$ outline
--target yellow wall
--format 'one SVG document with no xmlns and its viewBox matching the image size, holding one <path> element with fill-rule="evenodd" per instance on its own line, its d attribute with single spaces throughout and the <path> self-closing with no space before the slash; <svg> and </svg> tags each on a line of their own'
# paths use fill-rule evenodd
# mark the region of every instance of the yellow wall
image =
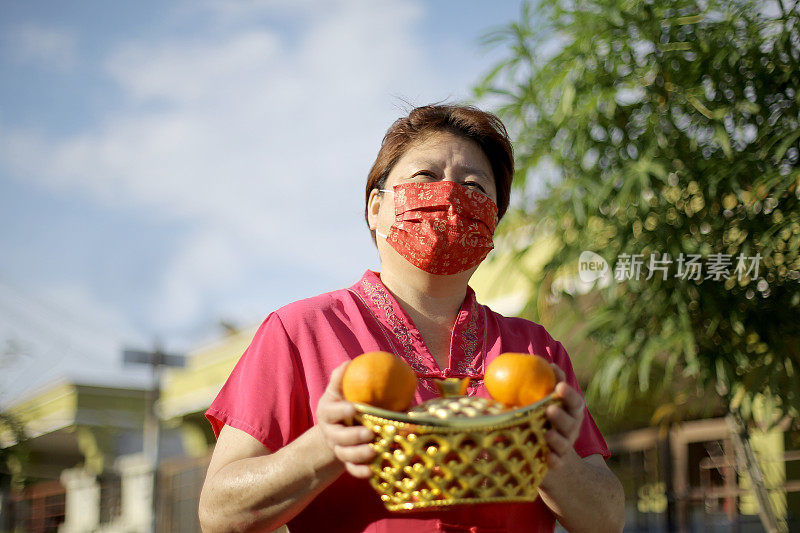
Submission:
<svg viewBox="0 0 800 533">
<path fill-rule="evenodd" d="M 66 382 L 60 382 L 24 399 L 9 409 L 10 413 L 18 418 L 25 426 L 26 432 L 29 437 L 35 437 L 44 433 L 64 427 L 74 423 L 78 404 L 78 397 L 75 384 Z M 0 442 L 4 447 L 15 444 L 9 434 L 2 434 L 0 438 Z"/>
<path fill-rule="evenodd" d="M 538 238 L 522 257 L 515 257 L 508 247 L 498 243 L 497 247 L 475 272 L 469 283 L 475 292 L 477 300 L 503 315 L 516 316 L 536 289 L 532 280 L 539 276 L 543 266 L 550 260 L 558 245 L 558 241 L 553 238 Z"/>
<path fill-rule="evenodd" d="M 252 327 L 228 336 L 219 341 L 196 350 L 188 354 L 186 367 L 165 370 L 161 384 L 161 399 L 159 403 L 159 411 L 163 419 L 170 419 L 205 410 L 214 399 L 240 357 L 249 345 L 258 327 Z"/>
</svg>

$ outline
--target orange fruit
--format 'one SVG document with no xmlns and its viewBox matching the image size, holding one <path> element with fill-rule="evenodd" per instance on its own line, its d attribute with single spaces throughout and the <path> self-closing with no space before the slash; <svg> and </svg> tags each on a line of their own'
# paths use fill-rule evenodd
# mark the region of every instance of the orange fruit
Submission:
<svg viewBox="0 0 800 533">
<path fill-rule="evenodd" d="M 358 402 L 393 411 L 402 411 L 409 407 L 413 400 L 417 385 L 417 379 L 415 373 L 405 361 L 391 353 L 380 351 L 363 353 L 351 361 L 347 367 L 343 377 L 342 388 L 345 399 L 352 402 Z"/>
<path fill-rule="evenodd" d="M 519 353 L 503 353 L 493 360 L 487 367 L 484 378 L 485 385 L 492 398 L 509 407 L 521 407 L 538 401 L 550 394 L 554 390 L 556 383 L 555 373 L 549 362 L 541 356 Z"/>
</svg>

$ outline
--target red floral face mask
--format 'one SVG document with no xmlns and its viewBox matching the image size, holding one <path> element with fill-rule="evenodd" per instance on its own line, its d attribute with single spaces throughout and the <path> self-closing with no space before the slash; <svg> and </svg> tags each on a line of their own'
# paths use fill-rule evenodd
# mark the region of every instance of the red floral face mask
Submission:
<svg viewBox="0 0 800 533">
<path fill-rule="evenodd" d="M 479 264 L 493 248 L 493 237 L 497 212 L 497 206 L 491 198 L 476 190 L 470 190 L 457 183 L 448 181 L 425 183 L 412 183 L 396 185 L 393 191 L 381 190 L 394 193 L 395 211 L 395 221 L 391 227 L 388 236 L 376 231 L 377 235 L 384 237 L 395 250 L 412 264 L 429 273 L 443 275 L 450 275 L 465 271 Z"/>
</svg>

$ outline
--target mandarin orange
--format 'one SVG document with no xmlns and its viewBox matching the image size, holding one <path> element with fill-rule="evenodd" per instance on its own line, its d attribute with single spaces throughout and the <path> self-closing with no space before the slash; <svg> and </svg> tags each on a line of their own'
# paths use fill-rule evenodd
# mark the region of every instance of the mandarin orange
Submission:
<svg viewBox="0 0 800 533">
<path fill-rule="evenodd" d="M 381 408 L 396 411 L 402 411 L 409 407 L 413 400 L 417 385 L 417 379 L 415 373 L 405 361 L 391 353 L 380 351 L 363 353 L 351 361 L 347 367 L 343 376 L 342 387 L 344 396 L 348 401 L 364 403 Z"/>
<path fill-rule="evenodd" d="M 484 380 L 486 387 L 492 398 L 509 407 L 521 407 L 538 401 L 550 394 L 554 390 L 556 383 L 555 373 L 549 362 L 541 356 L 519 353 L 503 353 L 493 360 L 486 369 Z"/>
</svg>

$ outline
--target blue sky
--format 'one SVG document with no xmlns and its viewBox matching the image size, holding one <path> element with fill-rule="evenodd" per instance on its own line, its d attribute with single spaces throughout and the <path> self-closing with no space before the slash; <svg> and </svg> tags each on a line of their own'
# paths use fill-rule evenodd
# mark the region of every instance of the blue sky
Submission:
<svg viewBox="0 0 800 533">
<path fill-rule="evenodd" d="M 183 351 L 219 335 L 219 319 L 250 326 L 289 301 L 350 285 L 379 262 L 362 217 L 363 185 L 383 134 L 407 100 L 415 104 L 468 98 L 471 87 L 501 53 L 480 48 L 477 40 L 488 28 L 509 22 L 519 15 L 520 2 L 206 0 L 162 2 L 4 2 L 0 10 L 0 377 L 0 402 L 10 400 L 26 389 L 63 375 L 93 380 L 139 379 L 139 373 L 120 368 L 121 346 L 149 344 L 157 336 L 168 349 Z"/>
</svg>

